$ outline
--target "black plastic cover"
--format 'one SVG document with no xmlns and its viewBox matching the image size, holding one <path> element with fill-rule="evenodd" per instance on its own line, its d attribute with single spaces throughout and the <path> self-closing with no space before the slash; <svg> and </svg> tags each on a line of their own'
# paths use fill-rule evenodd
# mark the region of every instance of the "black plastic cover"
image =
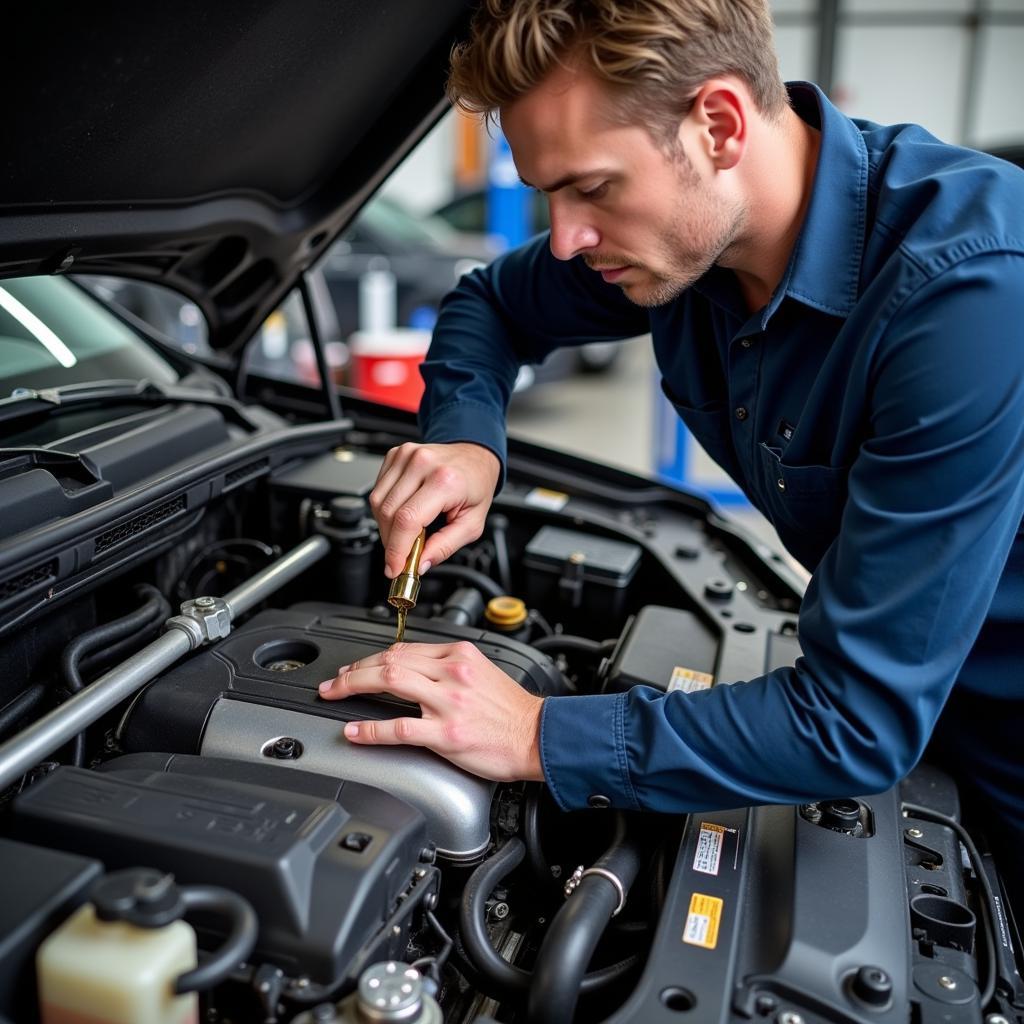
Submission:
<svg viewBox="0 0 1024 1024">
<path fill-rule="evenodd" d="M 681 689 L 685 692 L 710 687 L 720 641 L 713 631 L 693 614 L 681 609 L 650 605 L 642 608 L 633 620 L 615 653 L 607 676 L 609 689 L 622 690 L 638 684 L 653 686 L 663 690 Z"/>
<path fill-rule="evenodd" d="M 561 573 L 564 566 L 574 556 L 580 556 L 583 580 L 596 582 L 613 587 L 624 587 L 630 582 L 640 562 L 641 550 L 639 546 L 630 543 L 552 526 L 543 526 L 526 547 L 523 561 L 528 568 L 557 573 Z"/>
<path fill-rule="evenodd" d="M 395 620 L 389 608 L 380 615 L 352 607 L 324 604 L 304 604 L 289 610 L 266 610 L 211 649 L 198 653 L 149 686 L 137 701 L 121 734 L 125 749 L 135 751 L 159 749 L 191 753 L 199 750 L 203 729 L 214 703 L 223 696 L 319 715 L 340 721 L 418 716 L 419 707 L 385 695 L 326 702 L 319 697 L 317 684 L 335 674 L 338 667 L 384 649 L 394 642 Z M 450 642 L 464 639 L 473 641 L 482 653 L 530 692 L 543 695 L 560 692 L 561 676 L 550 659 L 526 645 L 496 633 L 413 616 L 408 619 L 407 642 Z"/>
<path fill-rule="evenodd" d="M 18 1022 L 34 1020 L 37 1015 L 35 957 L 39 945 L 72 913 L 85 902 L 90 885 L 103 873 L 99 860 L 0 838 L 0 1016 Z"/>
<path fill-rule="evenodd" d="M 109 870 L 142 865 L 173 873 L 179 883 L 220 885 L 249 899 L 256 911 L 261 929 L 254 960 L 274 962 L 288 973 L 302 973 L 323 984 L 339 983 L 416 883 L 412 874 L 426 845 L 425 822 L 420 812 L 389 794 L 371 787 L 265 764 L 151 753 L 114 760 L 100 773 L 62 766 L 15 801 L 15 827 L 22 839 L 96 856 Z M 358 848 L 345 840 L 352 834 L 371 838 Z"/>
<path fill-rule="evenodd" d="M 347 450 L 340 455 L 334 451 L 306 460 L 299 465 L 275 474 L 271 480 L 271 489 L 305 498 L 319 499 L 325 503 L 338 496 L 367 497 L 373 488 L 382 464 L 381 456 Z"/>
</svg>

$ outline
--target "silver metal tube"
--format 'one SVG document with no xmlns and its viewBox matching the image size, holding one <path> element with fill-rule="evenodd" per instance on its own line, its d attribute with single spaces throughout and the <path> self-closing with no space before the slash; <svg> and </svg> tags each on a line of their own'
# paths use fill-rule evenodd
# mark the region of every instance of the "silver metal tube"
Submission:
<svg viewBox="0 0 1024 1024">
<path fill-rule="evenodd" d="M 233 620 L 248 611 L 278 589 L 321 559 L 329 551 L 329 541 L 321 534 L 309 538 L 286 555 L 255 576 L 222 598 L 228 606 Z"/>
<path fill-rule="evenodd" d="M 192 648 L 188 635 L 180 629 L 171 629 L 109 672 L 0 746 L 0 789 L 6 788 L 34 766 L 179 659 Z"/>
<path fill-rule="evenodd" d="M 31 768 L 127 698 L 199 644 L 199 640 L 180 628 L 171 628 L 160 637 L 4 743 L 0 745 L 0 789 L 6 788 Z M 318 535 L 307 540 L 225 597 L 232 621 L 257 604 L 320 559 L 330 548 L 326 538 Z"/>
</svg>

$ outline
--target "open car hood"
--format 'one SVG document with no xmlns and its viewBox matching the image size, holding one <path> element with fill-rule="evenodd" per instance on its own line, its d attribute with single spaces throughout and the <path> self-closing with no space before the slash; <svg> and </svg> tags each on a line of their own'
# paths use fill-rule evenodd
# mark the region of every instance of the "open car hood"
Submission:
<svg viewBox="0 0 1024 1024">
<path fill-rule="evenodd" d="M 8 53 L 0 69 L 5 108 L 3 157 L 0 161 L 0 277 L 69 272 L 112 275 L 153 281 L 177 290 L 199 304 L 207 318 L 211 345 L 231 351 L 246 340 L 442 111 L 447 54 L 466 17 L 466 0 L 266 0 L 258 4 L 182 4 L 22 5 L 8 17 Z"/>
</svg>

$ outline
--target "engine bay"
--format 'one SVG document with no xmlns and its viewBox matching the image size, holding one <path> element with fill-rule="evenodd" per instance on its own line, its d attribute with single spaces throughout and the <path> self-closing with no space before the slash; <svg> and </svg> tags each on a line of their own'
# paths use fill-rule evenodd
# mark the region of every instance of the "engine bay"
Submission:
<svg viewBox="0 0 1024 1024">
<path fill-rule="evenodd" d="M 365 410 L 342 422 L 293 426 L 270 414 L 159 394 L 114 430 L 108 419 L 4 459 L 0 473 L 0 508 L 11 511 L 0 552 L 0 657 L 6 670 L 0 705 L 0 1017 L 20 1022 L 73 1019 L 74 989 L 44 986 L 38 951 L 87 910 L 99 935 L 104 921 L 156 934 L 186 920 L 197 936 L 200 964 L 185 987 L 204 1022 L 411 1021 L 816 1022 L 1015 1022 L 1024 1011 L 1018 938 L 991 855 L 966 829 L 956 782 L 926 763 L 890 792 L 676 816 L 619 812 L 607 806 L 565 814 L 540 783 L 489 783 L 420 748 L 353 746 L 342 735 L 346 721 L 416 715 L 417 707 L 387 695 L 325 702 L 316 687 L 340 666 L 389 647 L 396 635 L 379 538 L 367 500 L 386 450 L 412 436 L 412 421 Z M 545 697 L 620 691 L 639 685 L 688 692 L 752 677 L 798 659 L 800 584 L 779 558 L 681 491 L 569 457 L 512 444 L 508 476 L 480 539 L 426 574 L 405 634 L 410 643 L 470 643 L 530 692 Z"/>
</svg>

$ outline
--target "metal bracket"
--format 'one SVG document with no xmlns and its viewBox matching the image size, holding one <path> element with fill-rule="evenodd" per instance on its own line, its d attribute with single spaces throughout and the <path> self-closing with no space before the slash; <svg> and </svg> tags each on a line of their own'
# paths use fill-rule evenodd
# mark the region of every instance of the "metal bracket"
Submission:
<svg viewBox="0 0 1024 1024">
<path fill-rule="evenodd" d="M 180 606 L 180 614 L 167 620 L 166 627 L 181 629 L 189 638 L 193 651 L 206 643 L 224 638 L 230 633 L 232 616 L 227 603 L 221 598 L 204 596 L 186 601 Z"/>
<path fill-rule="evenodd" d="M 618 904 L 612 913 L 612 917 L 617 916 L 624 907 L 626 900 L 626 895 L 624 887 L 620 879 L 612 872 L 604 868 L 594 867 L 585 870 L 582 865 L 578 865 L 564 885 L 563 890 L 566 899 L 573 895 L 584 877 L 591 875 L 599 876 L 610 882 L 616 890 L 618 897 Z"/>
</svg>

